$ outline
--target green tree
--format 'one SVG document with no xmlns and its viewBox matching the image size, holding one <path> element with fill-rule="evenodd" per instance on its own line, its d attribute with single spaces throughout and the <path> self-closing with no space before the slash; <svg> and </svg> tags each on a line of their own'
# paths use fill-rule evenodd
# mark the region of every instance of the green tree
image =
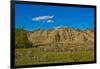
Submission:
<svg viewBox="0 0 100 69">
<path fill-rule="evenodd" d="M 25 30 L 21 29 L 17 29 L 15 32 L 15 44 L 16 48 L 28 48 L 32 46 L 32 45 L 28 40 L 27 36 L 27 32 Z"/>
</svg>

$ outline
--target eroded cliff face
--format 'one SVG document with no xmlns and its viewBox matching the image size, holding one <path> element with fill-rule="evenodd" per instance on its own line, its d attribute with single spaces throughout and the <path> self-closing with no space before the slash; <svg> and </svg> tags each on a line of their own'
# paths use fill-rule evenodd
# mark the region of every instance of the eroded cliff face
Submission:
<svg viewBox="0 0 100 69">
<path fill-rule="evenodd" d="M 36 30 L 32 32 L 28 32 L 27 34 L 28 38 L 29 41 L 36 44 L 50 44 L 55 43 L 70 44 L 79 44 L 90 43 L 94 43 L 94 31 L 92 30 L 87 29 L 89 30 L 82 30 L 70 28 L 53 28 L 55 29 L 43 30 Z"/>
</svg>

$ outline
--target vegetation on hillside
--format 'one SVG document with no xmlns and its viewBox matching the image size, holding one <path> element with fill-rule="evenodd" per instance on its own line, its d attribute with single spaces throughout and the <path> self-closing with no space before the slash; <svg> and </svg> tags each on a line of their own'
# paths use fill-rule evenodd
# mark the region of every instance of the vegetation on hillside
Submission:
<svg viewBox="0 0 100 69">
<path fill-rule="evenodd" d="M 28 48 L 32 47 L 32 43 L 30 42 L 29 41 L 27 36 L 27 32 L 25 30 L 21 29 L 17 29 L 15 32 L 15 47 L 18 48 Z"/>
</svg>

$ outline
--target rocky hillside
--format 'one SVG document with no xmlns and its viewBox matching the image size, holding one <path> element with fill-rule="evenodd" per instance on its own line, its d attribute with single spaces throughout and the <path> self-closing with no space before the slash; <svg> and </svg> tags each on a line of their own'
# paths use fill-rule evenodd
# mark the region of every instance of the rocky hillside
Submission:
<svg viewBox="0 0 100 69">
<path fill-rule="evenodd" d="M 58 43 L 69 44 L 80 44 L 89 43 L 93 43 L 94 41 L 94 31 L 89 29 L 87 30 L 82 30 L 71 28 L 56 28 L 52 29 L 44 30 L 39 30 L 39 29 L 32 32 L 28 32 L 27 34 L 28 38 L 29 41 L 35 44 L 41 44 L 39 45 L 46 44 Z"/>
</svg>

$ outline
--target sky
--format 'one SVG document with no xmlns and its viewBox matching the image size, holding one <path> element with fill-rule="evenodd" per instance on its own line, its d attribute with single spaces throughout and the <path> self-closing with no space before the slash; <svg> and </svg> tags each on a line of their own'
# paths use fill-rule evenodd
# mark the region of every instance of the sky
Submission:
<svg viewBox="0 0 100 69">
<path fill-rule="evenodd" d="M 61 6 L 54 6 L 44 5 L 40 5 L 24 4 L 15 4 L 15 28 L 17 29 L 24 28 L 26 30 L 30 31 L 38 29 L 46 29 L 44 30 L 54 28 L 64 27 L 68 28 L 66 27 L 73 28 L 78 28 L 82 30 L 90 29 L 94 29 L 94 14 L 95 16 L 94 11 L 95 13 L 94 8 L 89 8 L 77 7 Z"/>
</svg>

